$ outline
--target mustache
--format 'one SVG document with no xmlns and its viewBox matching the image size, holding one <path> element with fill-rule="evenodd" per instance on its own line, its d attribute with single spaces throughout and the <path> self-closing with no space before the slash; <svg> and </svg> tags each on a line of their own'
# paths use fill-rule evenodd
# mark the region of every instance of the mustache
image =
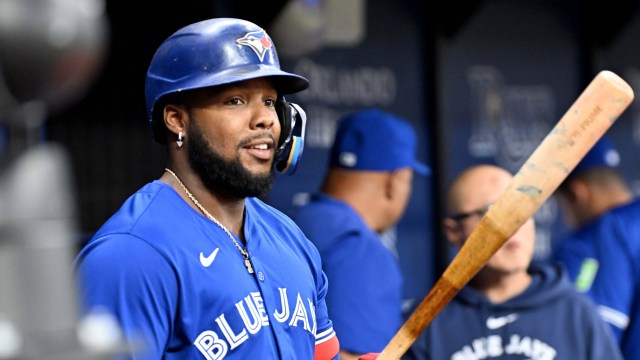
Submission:
<svg viewBox="0 0 640 360">
<path fill-rule="evenodd" d="M 248 138 L 243 139 L 239 142 L 238 147 L 241 148 L 246 146 L 258 140 L 262 140 L 267 139 L 273 141 L 274 147 L 277 142 L 274 136 L 269 132 L 265 132 L 260 134 L 254 135 Z"/>
</svg>

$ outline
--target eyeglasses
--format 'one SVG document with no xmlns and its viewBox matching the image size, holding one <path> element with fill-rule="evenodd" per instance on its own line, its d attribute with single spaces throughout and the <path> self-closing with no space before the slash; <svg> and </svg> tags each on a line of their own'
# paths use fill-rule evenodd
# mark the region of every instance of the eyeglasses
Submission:
<svg viewBox="0 0 640 360">
<path fill-rule="evenodd" d="M 460 213 L 449 216 L 449 218 L 457 222 L 460 222 L 464 220 L 473 216 L 476 216 L 480 218 L 483 217 L 491 206 L 492 205 L 487 205 L 483 207 L 478 209 L 472 210 L 468 212 Z"/>
</svg>

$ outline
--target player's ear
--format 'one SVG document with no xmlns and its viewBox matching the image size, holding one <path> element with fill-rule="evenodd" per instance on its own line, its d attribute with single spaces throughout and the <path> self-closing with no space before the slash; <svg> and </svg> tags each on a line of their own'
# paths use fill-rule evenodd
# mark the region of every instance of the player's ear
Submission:
<svg viewBox="0 0 640 360">
<path fill-rule="evenodd" d="M 399 170 L 395 170 L 387 173 L 385 180 L 385 194 L 388 199 L 392 199 L 400 194 L 404 194 L 406 190 L 405 189 L 407 186 L 407 181 L 410 182 L 411 174 L 413 174 L 406 171 Z"/>
<path fill-rule="evenodd" d="M 187 117 L 188 113 L 185 107 L 181 105 L 167 104 L 164 105 L 163 114 L 164 122 L 166 127 L 171 133 L 176 134 L 180 132 L 185 132 L 186 122 Z"/>
<path fill-rule="evenodd" d="M 397 176 L 395 171 L 392 171 L 385 174 L 387 175 L 385 178 L 384 184 L 385 190 L 385 195 L 388 200 L 393 199 L 396 190 L 397 182 Z"/>
<path fill-rule="evenodd" d="M 573 206 L 582 206 L 588 203 L 591 196 L 591 190 L 588 184 L 584 181 L 580 179 L 574 179 L 567 185 L 567 190 L 565 196 L 566 200 Z"/>
</svg>

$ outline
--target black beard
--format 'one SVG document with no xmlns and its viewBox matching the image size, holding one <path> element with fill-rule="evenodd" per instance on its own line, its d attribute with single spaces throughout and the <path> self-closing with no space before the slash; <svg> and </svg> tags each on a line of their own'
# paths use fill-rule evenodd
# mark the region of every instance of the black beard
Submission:
<svg viewBox="0 0 640 360">
<path fill-rule="evenodd" d="M 267 175 L 254 175 L 245 169 L 238 159 L 226 160 L 222 157 L 210 147 L 208 142 L 201 134 L 198 129 L 192 126 L 187 134 L 189 141 L 187 142 L 188 148 L 188 160 L 191 167 L 196 172 L 207 189 L 220 194 L 237 198 L 256 197 L 266 195 L 270 190 L 274 182 L 275 174 L 273 167 Z"/>
</svg>

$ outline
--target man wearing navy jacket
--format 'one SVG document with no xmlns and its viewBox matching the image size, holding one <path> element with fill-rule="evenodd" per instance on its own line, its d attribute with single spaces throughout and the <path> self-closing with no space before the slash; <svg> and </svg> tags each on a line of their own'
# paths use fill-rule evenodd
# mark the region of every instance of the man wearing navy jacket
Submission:
<svg viewBox="0 0 640 360">
<path fill-rule="evenodd" d="M 609 328 L 598 316 L 593 305 L 587 297 L 581 295 L 574 290 L 560 266 L 555 264 L 532 262 L 535 238 L 535 224 L 530 218 L 489 260 L 485 265 L 442 311 L 426 329 L 414 345 L 408 356 L 420 359 L 541 359 L 594 359 L 622 359 L 621 355 Z M 447 217 L 443 221 L 444 232 L 453 247 L 460 248 L 477 225 L 488 208 L 497 199 L 510 183 L 512 175 L 504 169 L 491 165 L 477 165 L 466 170 L 454 180 L 447 195 L 446 208 Z"/>
</svg>

